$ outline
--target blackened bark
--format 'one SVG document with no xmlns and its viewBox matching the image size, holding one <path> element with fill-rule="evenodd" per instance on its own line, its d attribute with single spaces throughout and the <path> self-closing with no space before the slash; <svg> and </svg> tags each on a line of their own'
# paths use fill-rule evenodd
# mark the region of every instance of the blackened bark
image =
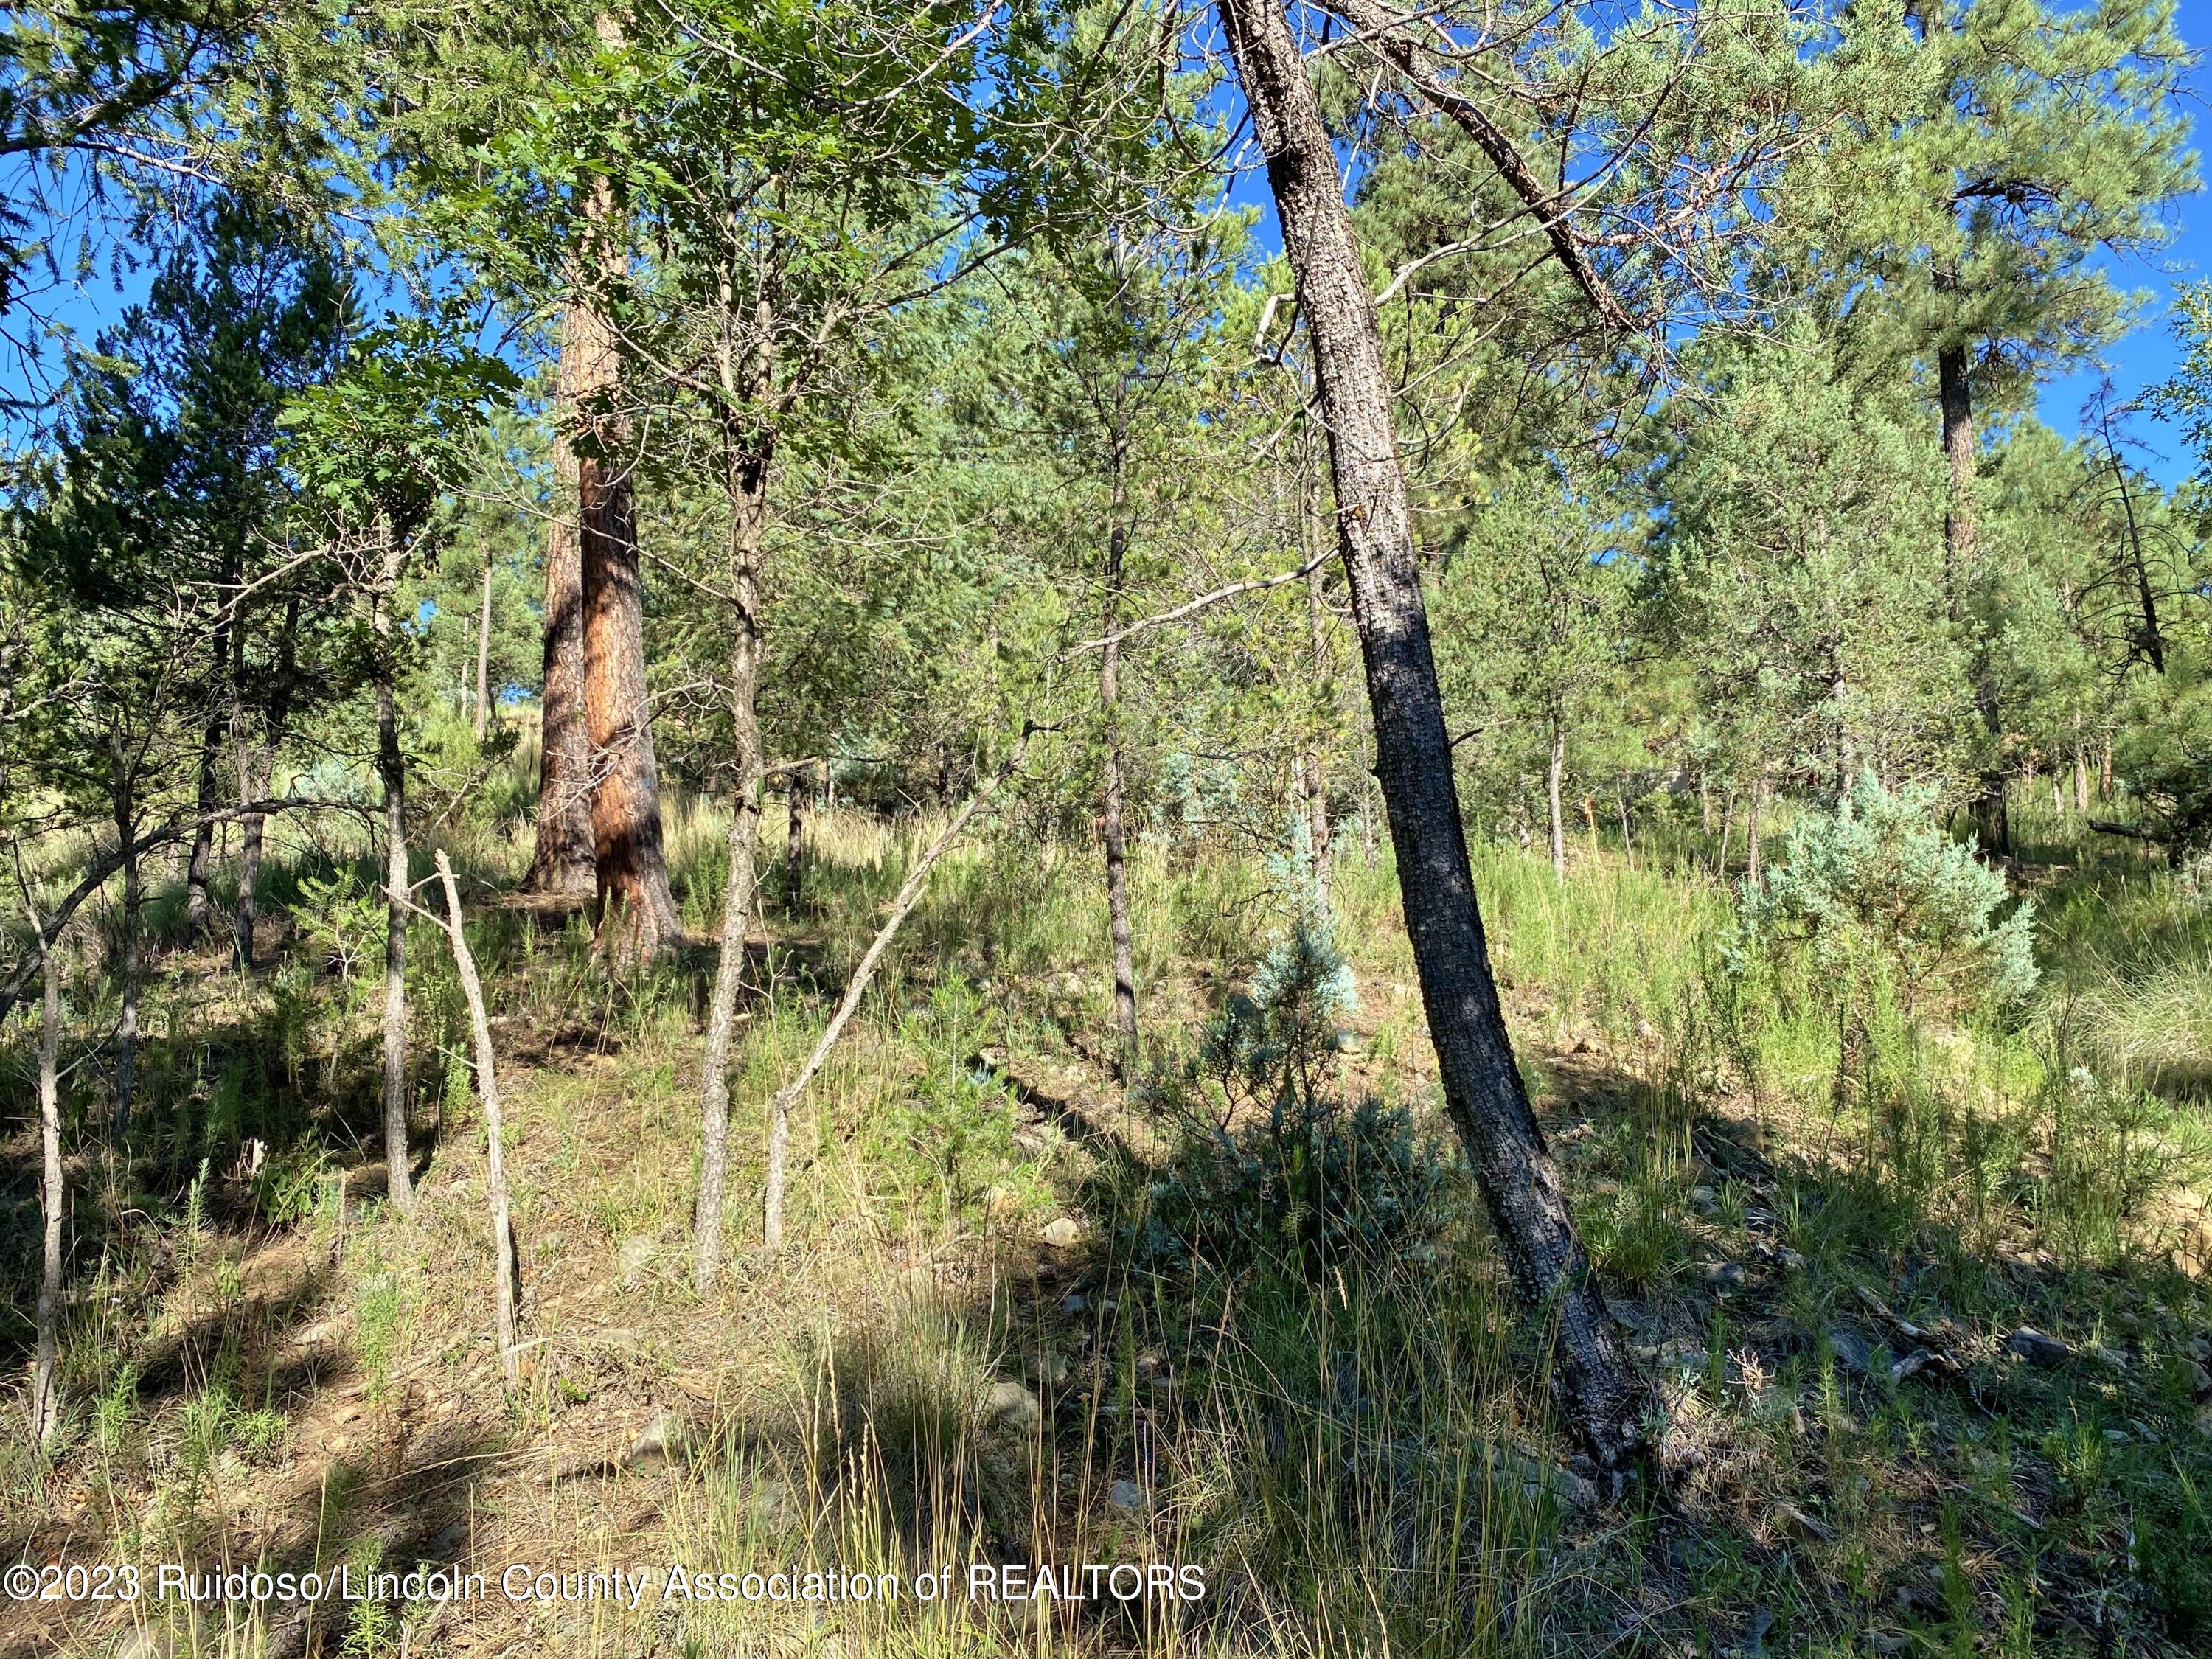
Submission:
<svg viewBox="0 0 2212 1659">
<path fill-rule="evenodd" d="M 591 752 L 583 720 L 583 616 L 579 463 L 564 428 L 556 429 L 551 520 L 548 531 L 542 632 L 541 772 L 533 859 L 525 885 L 539 894 L 578 895 L 593 892 L 596 884 L 591 805 Z M 563 325 L 558 405 L 562 422 L 573 417 L 580 347 L 575 307 L 571 306 Z"/>
<path fill-rule="evenodd" d="M 1601 1466 L 1620 1470 L 1640 1448 L 1644 1395 L 1580 1242 L 1553 1163 L 1516 1065 L 1487 953 L 1468 858 L 1425 612 L 1374 304 L 1354 240 L 1331 140 L 1280 0 L 1219 0 L 1218 7 L 1262 150 L 1312 348 L 1334 484 L 1339 538 L 1373 708 L 1378 775 L 1397 860 L 1405 914 L 1450 1115 L 1498 1236 L 1523 1310 L 1547 1320 L 1555 1334 L 1552 1376 L 1564 1416 Z"/>
<path fill-rule="evenodd" d="M 2123 507 L 2128 532 L 2130 559 L 2140 607 L 2140 628 L 2136 645 L 2158 674 L 2164 675 L 2166 665 L 2164 642 L 2157 609 L 2156 598 L 2148 566 L 2126 470 L 2112 437 L 2108 412 L 2102 423 L 2102 434 Z"/>
</svg>

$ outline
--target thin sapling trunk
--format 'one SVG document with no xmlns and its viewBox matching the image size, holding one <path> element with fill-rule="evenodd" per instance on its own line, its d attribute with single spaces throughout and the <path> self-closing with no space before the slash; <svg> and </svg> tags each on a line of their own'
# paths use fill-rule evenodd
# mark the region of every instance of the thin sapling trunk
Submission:
<svg viewBox="0 0 2212 1659">
<path fill-rule="evenodd" d="M 60 1418 L 58 1326 L 63 1284 L 63 1224 L 64 1185 L 59 1134 L 58 1070 L 60 992 L 58 926 L 50 938 L 33 915 L 32 920 L 41 957 L 42 1020 L 38 1061 L 41 1146 L 42 1267 L 36 1310 L 35 1344 L 30 1395 L 30 1430 L 33 1444 L 44 1449 L 57 1437 Z"/>
</svg>

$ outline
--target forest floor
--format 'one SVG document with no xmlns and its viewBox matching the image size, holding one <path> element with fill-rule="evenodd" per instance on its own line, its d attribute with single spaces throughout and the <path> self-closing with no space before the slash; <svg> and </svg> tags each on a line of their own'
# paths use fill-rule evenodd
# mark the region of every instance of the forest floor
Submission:
<svg viewBox="0 0 2212 1659">
<path fill-rule="evenodd" d="M 1486 853 L 1480 876 L 1517 1045 L 1610 1297 L 1654 1385 L 1656 1455 L 1625 1498 L 1603 1502 L 1548 1424 L 1540 1337 L 1512 1315 L 1495 1252 L 1450 1151 L 1390 872 L 1342 837 L 1335 908 L 1359 995 L 1325 1085 L 1334 1139 L 1310 1143 L 1320 1174 L 1371 1194 L 1334 1250 L 1315 1248 L 1301 1152 L 1273 1164 L 1266 1110 L 1207 1089 L 1206 1029 L 1269 949 L 1279 875 L 1258 860 L 1144 858 L 1138 889 L 1150 1080 L 1127 1091 L 1113 1074 L 1100 884 L 1079 853 L 980 849 L 952 860 L 795 1123 L 791 1243 L 771 1259 L 757 1249 L 764 1102 L 794 1066 L 913 848 L 911 836 L 848 814 L 819 837 L 805 904 L 769 903 L 734 1082 L 732 1261 L 714 1291 L 694 1292 L 689 1243 L 705 951 L 610 989 L 578 918 L 513 902 L 514 842 L 464 848 L 507 1108 L 523 1291 L 521 1384 L 503 1388 L 494 1348 L 483 1123 L 470 1091 L 459 996 L 427 927 L 415 940 L 417 1213 L 394 1215 L 374 1152 L 373 905 L 343 864 L 302 855 L 279 871 L 258 975 L 169 933 L 150 1006 L 139 1123 L 124 1156 L 107 1151 L 99 1009 L 72 1034 L 68 1441 L 50 1466 L 15 1444 L 4 1474 L 10 1561 L 139 1567 L 138 1598 L 0 1602 L 0 1654 L 817 1653 L 2179 1654 L 2212 1651 L 2212 1317 L 2195 1145 L 2203 1005 L 2172 989 L 2212 932 L 2173 877 L 2047 857 L 2038 869 L 2053 944 L 2091 957 L 2084 905 L 2158 910 L 2034 1031 L 1932 1033 L 1907 1089 L 1861 1099 L 1820 1072 L 1816 1034 L 1771 1033 L 1753 1054 L 1716 1010 L 1711 934 L 1727 900 L 1710 878 L 1590 847 L 1563 888 L 1525 854 Z M 196 1601 L 157 1593 L 161 1564 L 209 1570 L 483 1574 L 481 1596 Z M 10 1262 L 36 1261 L 35 1134 L 18 1119 L 4 1146 Z M 713 913 L 714 824 L 695 813 L 672 836 L 695 920 Z M 1039 1597 L 1036 1565 L 1196 1568 L 1129 1600 L 1078 1571 Z M 840 1600 L 768 1600 L 775 1572 L 836 1574 Z M 2069 1083 L 2076 1070 L 2149 1079 L 2126 1110 Z M 895 1601 L 842 1595 L 860 1573 L 896 1575 Z M 690 1574 L 736 1574 L 737 1600 L 702 1600 Z M 23 1099 L 23 1021 L 5 1063 Z"/>
</svg>

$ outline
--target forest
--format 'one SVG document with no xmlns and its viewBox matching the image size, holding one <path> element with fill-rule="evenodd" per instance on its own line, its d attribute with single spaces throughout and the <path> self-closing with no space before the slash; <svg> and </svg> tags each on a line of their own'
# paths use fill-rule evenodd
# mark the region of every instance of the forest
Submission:
<svg viewBox="0 0 2212 1659">
<path fill-rule="evenodd" d="M 927 1659 L 2179 1656 L 2212 1653 L 2212 291 L 2189 268 L 2199 62 L 2167 0 L 10 0 L 0 38 L 0 1656 L 237 1659 L 539 1654 Z"/>
</svg>

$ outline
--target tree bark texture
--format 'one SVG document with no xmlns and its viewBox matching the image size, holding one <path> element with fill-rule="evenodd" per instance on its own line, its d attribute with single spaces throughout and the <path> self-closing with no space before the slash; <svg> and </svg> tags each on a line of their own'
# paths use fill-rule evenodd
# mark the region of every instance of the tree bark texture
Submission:
<svg viewBox="0 0 2212 1659">
<path fill-rule="evenodd" d="M 218 594 L 222 605 L 211 631 L 210 649 L 213 665 L 210 679 L 208 714 L 203 735 L 197 784 L 197 813 L 204 822 L 193 837 L 186 870 L 186 921 L 191 938 L 204 938 L 212 927 L 213 909 L 210 889 L 214 854 L 214 814 L 219 793 L 219 757 L 231 726 L 238 690 L 238 666 L 234 659 L 235 622 L 232 609 L 240 582 L 236 554 L 229 555 L 219 580 Z"/>
<path fill-rule="evenodd" d="M 1123 494 L 1124 448 L 1117 435 L 1114 447 L 1112 502 L 1105 568 L 1106 641 L 1100 657 L 1099 696 L 1105 739 L 1102 835 L 1106 870 L 1116 1029 L 1123 1082 L 1133 1081 L 1140 1054 L 1128 884 L 1125 787 L 1119 708 L 1119 642 L 1112 636 L 1118 627 L 1127 548 Z"/>
<path fill-rule="evenodd" d="M 556 422 L 553 454 L 552 515 L 546 542 L 542 636 L 541 769 L 533 859 L 525 885 L 537 894 L 580 895 L 593 891 L 596 884 L 591 799 L 591 754 L 583 720 L 583 633 L 580 465 L 563 425 Z M 573 418 L 580 346 L 578 307 L 572 303 L 564 317 L 557 400 L 559 423 Z"/>
<path fill-rule="evenodd" d="M 408 1142 L 407 1002 L 404 980 L 410 883 L 404 819 L 405 771 L 398 731 L 391 606 L 400 569 L 401 544 L 396 536 L 391 539 L 372 613 L 377 659 L 375 691 L 378 734 L 378 771 L 382 790 L 386 863 L 387 932 L 381 1037 L 383 1122 L 388 1197 L 401 1215 L 411 1215 L 414 1206 Z"/>
<path fill-rule="evenodd" d="M 702 1292 L 713 1285 L 720 1263 L 726 1174 L 730 1062 L 736 1006 L 745 963 L 746 938 L 757 902 L 757 852 L 764 765 L 757 715 L 763 637 L 759 605 L 762 544 L 770 457 L 765 444 L 748 442 L 733 432 L 726 463 L 732 517 L 728 575 L 732 634 L 729 688 L 736 793 L 727 837 L 727 880 L 720 922 L 717 969 L 709 1008 L 702 1071 L 702 1166 L 695 1215 L 695 1285 Z"/>
<path fill-rule="evenodd" d="M 264 741 L 256 752 L 250 745 L 241 761 L 240 784 L 241 804 L 268 795 L 276 752 L 286 736 L 295 677 L 300 599 L 295 593 L 288 598 L 278 643 L 278 660 L 267 713 Z M 250 812 L 241 817 L 241 856 L 233 953 L 238 967 L 249 971 L 255 968 L 255 930 L 258 924 L 258 882 L 264 849 L 266 814 Z"/>
<path fill-rule="evenodd" d="M 1310 649 L 1317 691 L 1326 700 L 1324 711 L 1333 716 L 1335 704 L 1335 676 L 1329 653 L 1322 572 L 1311 545 L 1318 508 L 1316 480 L 1310 495 L 1302 492 L 1300 505 L 1300 547 L 1303 562 L 1309 566 L 1306 581 Z M 1331 910 L 1330 822 L 1327 775 L 1319 745 L 1308 750 L 1304 760 L 1310 858 L 1316 895 L 1324 914 Z"/>
<path fill-rule="evenodd" d="M 684 934 L 665 867 L 661 812 L 645 669 L 641 559 L 636 537 L 629 420 L 621 412 L 622 374 L 618 344 L 608 319 L 580 298 L 568 311 L 578 356 L 576 395 L 589 417 L 592 442 L 579 459 L 584 727 L 588 742 L 599 947 L 612 967 L 628 969 L 673 951 Z M 589 203 L 599 277 L 612 287 L 624 280 L 628 261 L 612 191 L 602 182 Z M 619 42 L 620 27 L 605 15 L 599 21 L 602 40 Z"/>
<path fill-rule="evenodd" d="M 510 1388 L 519 1381 L 517 1345 L 520 1291 L 518 1261 L 512 1226 L 508 1185 L 504 1165 L 502 1110 L 487 1008 L 476 963 L 465 938 L 457 884 L 447 852 L 441 847 L 434 857 L 447 906 L 447 931 L 471 1020 L 477 1085 L 487 1121 L 488 1196 L 495 1253 L 495 1317 L 499 1356 L 504 1378 Z"/>
<path fill-rule="evenodd" d="M 1576 1231 L 1558 1174 L 1516 1065 L 1487 953 L 1471 872 L 1420 583 L 1374 303 L 1354 240 L 1331 140 L 1280 0 L 1218 0 L 1267 167 L 1313 352 L 1334 486 L 1339 538 L 1374 712 L 1376 763 L 1424 1001 L 1450 1115 L 1501 1242 L 1522 1308 L 1549 1321 L 1554 1331 L 1553 1380 L 1564 1417 L 1601 1466 L 1620 1470 L 1640 1448 L 1643 1392 Z"/>
<path fill-rule="evenodd" d="M 787 782 L 787 825 L 783 853 L 785 901 L 789 914 L 797 915 L 804 906 L 807 799 L 815 787 L 812 766 L 794 767 Z"/>
<path fill-rule="evenodd" d="M 63 1229 L 64 1185 L 59 1134 L 58 1085 L 59 992 L 58 926 L 40 938 L 42 983 L 42 1020 L 39 1054 L 39 1080 L 41 1146 L 42 1267 L 36 1307 L 35 1345 L 30 1395 L 30 1430 L 33 1444 L 44 1448 L 53 1442 L 59 1426 L 58 1321 L 63 1285 Z"/>
</svg>

